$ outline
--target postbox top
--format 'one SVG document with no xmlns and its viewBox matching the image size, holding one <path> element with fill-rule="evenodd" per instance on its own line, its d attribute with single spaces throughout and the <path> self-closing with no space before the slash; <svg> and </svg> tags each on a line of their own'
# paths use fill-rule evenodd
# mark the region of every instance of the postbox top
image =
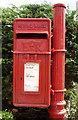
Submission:
<svg viewBox="0 0 78 120">
<path fill-rule="evenodd" d="M 20 21 L 27 20 L 32 21 L 30 20 L 34 21 L 32 20 L 37 21 L 41 21 L 39 20 L 44 21 L 52 21 L 48 18 L 15 18 L 14 21 Z"/>
<path fill-rule="evenodd" d="M 25 33 L 23 32 L 27 33 L 25 32 L 29 33 L 27 32 L 31 33 L 38 32 L 36 33 L 40 32 L 44 32 L 45 33 L 50 32 L 51 26 L 50 22 L 51 24 L 51 20 L 47 18 L 16 18 L 14 21 L 14 30 L 16 34 L 19 33 Z"/>
<path fill-rule="evenodd" d="M 53 7 L 53 8 L 58 7 L 62 7 L 66 8 L 65 4 L 59 3 L 57 5 L 56 3 Z"/>
<path fill-rule="evenodd" d="M 48 43 L 52 43 L 50 42 L 51 40 L 51 20 L 47 18 L 16 18 L 14 21 L 14 27 L 13 25 L 14 33 L 14 51 L 17 52 L 27 52 L 27 53 L 31 52 L 35 53 L 33 52 L 38 52 L 42 53 L 43 52 L 51 52 L 51 48 L 50 50 L 51 45 Z M 27 50 L 29 49 L 26 49 L 23 48 L 26 48 L 26 44 L 27 46 L 27 48 L 28 48 L 28 45 L 30 45 L 31 49 Z M 44 42 L 45 40 L 45 44 L 44 46 Z M 23 46 L 22 44 L 21 42 L 23 42 Z M 19 44 L 21 45 L 16 45 Z M 33 50 L 32 48 L 33 45 Z M 48 47 L 43 47 L 46 46 Z M 39 48 L 40 47 L 42 48 Z"/>
</svg>

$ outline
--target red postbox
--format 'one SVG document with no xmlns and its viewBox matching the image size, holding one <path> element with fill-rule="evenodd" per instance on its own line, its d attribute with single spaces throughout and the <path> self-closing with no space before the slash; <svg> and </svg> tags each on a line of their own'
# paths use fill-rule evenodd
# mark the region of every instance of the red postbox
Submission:
<svg viewBox="0 0 78 120">
<path fill-rule="evenodd" d="M 51 38 L 50 40 L 51 32 L 51 21 L 48 19 L 43 19 L 25 18 L 21 18 L 19 19 L 15 19 L 14 22 L 14 38 L 13 57 L 13 103 L 15 106 L 28 107 L 48 107 L 50 104 L 50 69 L 51 51 Z"/>
</svg>

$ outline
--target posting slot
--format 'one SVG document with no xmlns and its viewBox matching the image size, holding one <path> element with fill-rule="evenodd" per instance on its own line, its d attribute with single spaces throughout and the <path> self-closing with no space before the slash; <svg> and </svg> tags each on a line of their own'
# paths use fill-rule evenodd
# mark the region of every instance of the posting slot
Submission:
<svg viewBox="0 0 78 120">
<path fill-rule="evenodd" d="M 47 39 L 47 34 L 43 33 L 45 34 L 39 33 L 17 33 L 17 37 L 18 39 L 22 38 L 20 39 L 27 38 L 32 38 L 43 39 Z"/>
</svg>

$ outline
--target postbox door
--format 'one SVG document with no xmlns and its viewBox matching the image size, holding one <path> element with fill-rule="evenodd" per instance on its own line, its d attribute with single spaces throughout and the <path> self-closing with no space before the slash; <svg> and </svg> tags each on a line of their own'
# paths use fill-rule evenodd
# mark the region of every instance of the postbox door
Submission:
<svg viewBox="0 0 78 120">
<path fill-rule="evenodd" d="M 48 67 L 46 66 L 49 66 L 48 61 L 49 63 L 48 59 L 49 55 L 43 54 L 43 50 L 44 52 L 48 51 L 48 41 L 46 35 L 42 34 L 38 36 L 39 35 L 33 35 L 39 38 L 31 39 L 27 37 L 30 36 L 34 36 L 32 35 L 25 34 L 23 38 L 21 34 L 20 35 L 16 35 L 21 37 L 17 37 L 16 43 L 16 47 L 17 51 L 15 57 L 16 65 L 15 63 L 16 85 L 16 102 L 18 106 L 44 106 L 48 106 L 49 104 L 49 100 L 45 98 L 49 96 L 48 95 L 49 93 L 45 90 L 48 90 L 46 86 L 50 84 L 49 83 L 47 77 L 48 72 L 47 71 Z M 41 39 L 38 37 L 42 36 L 42 38 Z M 48 105 L 47 104 L 48 101 Z"/>
<path fill-rule="evenodd" d="M 18 91 L 19 96 L 18 103 L 35 104 L 44 103 L 44 96 L 45 88 L 44 90 L 45 86 L 45 80 L 44 82 L 45 78 L 45 65 L 44 60 L 45 62 L 45 58 L 43 55 L 40 61 L 38 58 L 42 56 L 36 56 L 37 58 L 37 60 L 29 60 L 31 59 L 27 60 L 25 57 L 28 55 L 20 55 L 19 60 L 18 66 L 20 67 L 18 75 L 19 73 L 20 75 L 18 80 L 19 82 L 18 86 L 20 91 L 19 93 Z M 41 66 L 42 64 L 43 68 L 41 70 Z M 35 58 L 35 55 L 32 56 Z M 41 77 L 42 75 L 42 79 L 41 81 Z M 28 56 L 31 57 L 31 55 Z M 36 68 L 31 68 L 34 67 Z M 32 73 L 35 72 L 34 74 Z M 33 78 L 34 76 L 34 80 Z"/>
</svg>

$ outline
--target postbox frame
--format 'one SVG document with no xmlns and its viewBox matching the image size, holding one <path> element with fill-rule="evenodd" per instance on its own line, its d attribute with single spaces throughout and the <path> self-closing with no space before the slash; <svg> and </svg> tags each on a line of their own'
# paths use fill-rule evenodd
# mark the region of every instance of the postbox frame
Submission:
<svg viewBox="0 0 78 120">
<path fill-rule="evenodd" d="M 32 19 L 28 18 L 17 18 L 19 19 L 15 19 L 14 22 L 14 41 L 13 54 L 14 52 L 13 57 L 14 62 L 13 67 L 13 72 L 14 70 L 13 75 L 13 80 L 14 78 L 13 85 L 13 102 L 14 106 L 21 107 L 48 107 L 50 105 L 50 65 L 51 51 L 51 37 L 50 39 L 51 33 L 51 23 L 50 19 L 46 19 L 45 17 L 45 19 L 39 18 L 35 19 L 37 18 L 30 18 Z M 48 59 L 48 62 L 45 66 L 47 70 L 48 68 L 48 72 L 49 74 L 45 74 L 45 79 L 46 77 L 45 81 L 46 85 L 45 89 L 46 93 L 45 99 L 45 103 L 37 104 L 33 104 L 35 103 L 31 104 L 26 103 L 28 104 L 22 104 L 24 103 L 20 104 L 15 101 L 16 97 L 15 99 L 16 95 L 15 96 L 16 88 L 16 84 L 15 77 L 16 79 L 15 70 L 16 69 L 15 66 L 16 68 L 15 57 L 16 54 L 28 54 L 32 55 L 30 54 L 39 55 L 47 55 L 50 57 L 46 58 L 46 62 Z M 20 34 L 21 33 L 32 33 L 32 34 L 36 33 L 41 34 L 45 34 L 47 35 L 48 43 L 48 51 L 46 52 L 47 51 L 43 52 L 39 52 L 39 51 L 35 53 L 36 52 L 24 52 L 24 53 L 19 51 L 18 53 L 15 49 L 16 45 L 15 41 L 16 37 L 16 34 Z M 42 21 L 42 19 L 44 23 L 44 21 L 48 21 L 48 27 L 49 25 L 48 31 L 43 30 L 39 31 L 40 30 L 36 31 L 31 31 L 31 30 L 27 32 L 28 31 L 23 30 L 22 32 L 22 30 L 18 31 L 18 29 L 16 32 L 15 26 L 16 28 L 15 23 L 16 21 L 20 20 L 18 21 L 25 21 L 23 20 L 31 21 L 29 20 L 34 21 L 32 20 L 36 21 L 40 21 L 38 20 Z M 39 63 L 39 69 L 41 69 L 41 61 L 39 60 L 35 60 L 35 64 L 36 62 Z M 38 77 L 40 77 L 39 80 L 40 78 L 39 82 L 40 82 L 39 84 L 41 84 L 41 79 L 41 75 Z M 32 60 L 28 60 L 25 62 L 31 62 L 32 64 Z M 36 95 L 41 93 L 35 92 L 34 93 Z M 27 92 L 25 93 L 24 91 L 24 94 L 28 94 L 31 92 Z M 32 91 L 31 94 L 33 94 L 33 93 Z M 49 65 L 49 66 L 47 65 L 48 63 Z M 46 79 L 48 78 L 49 80 Z M 23 64 L 24 66 L 24 63 Z M 44 94 L 45 96 L 45 93 Z"/>
</svg>

